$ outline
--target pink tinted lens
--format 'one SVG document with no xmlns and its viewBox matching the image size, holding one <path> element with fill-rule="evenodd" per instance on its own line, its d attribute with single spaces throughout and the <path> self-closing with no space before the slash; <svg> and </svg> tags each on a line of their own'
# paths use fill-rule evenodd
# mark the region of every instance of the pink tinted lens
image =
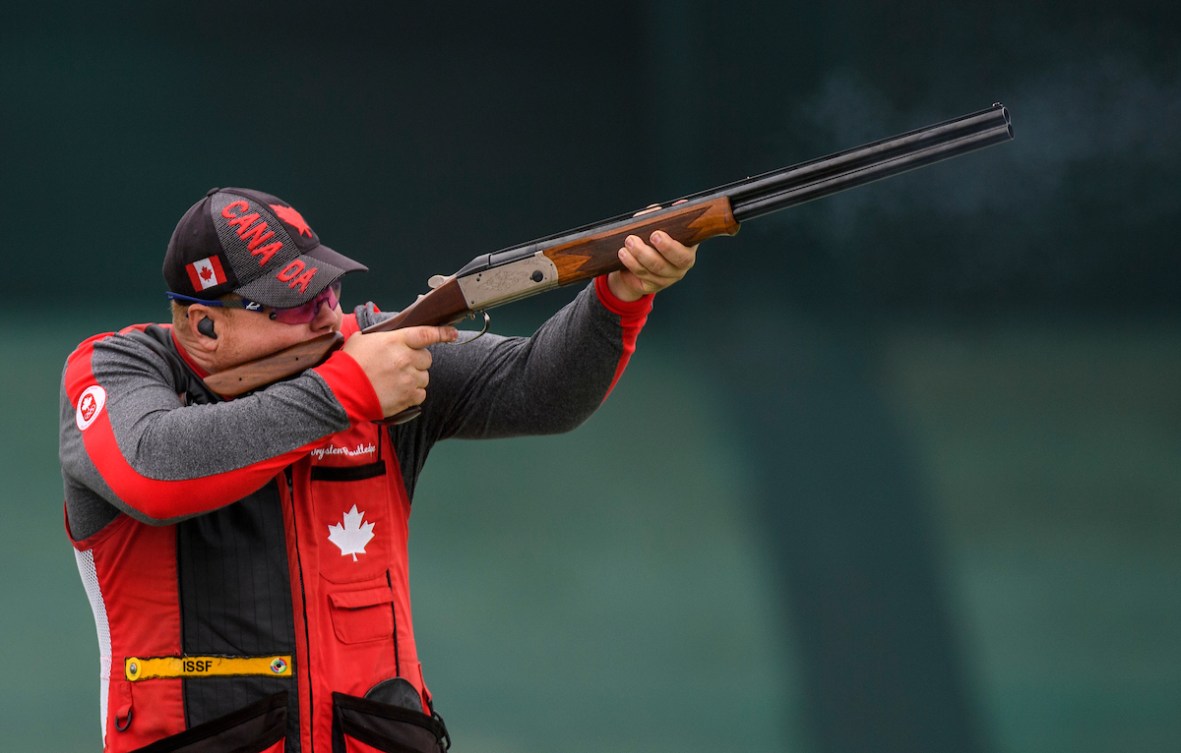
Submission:
<svg viewBox="0 0 1181 753">
<path fill-rule="evenodd" d="M 310 301 L 300 306 L 272 310 L 272 319 L 287 324 L 297 324 L 308 323 L 314 320 L 319 311 L 321 305 L 325 305 L 330 309 L 334 309 L 339 301 L 338 296 L 340 288 L 339 284 L 332 284 Z"/>
</svg>

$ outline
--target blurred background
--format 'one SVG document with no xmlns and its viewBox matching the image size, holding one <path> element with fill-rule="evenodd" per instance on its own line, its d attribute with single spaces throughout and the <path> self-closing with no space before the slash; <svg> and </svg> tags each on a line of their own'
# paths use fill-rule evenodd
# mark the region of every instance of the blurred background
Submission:
<svg viewBox="0 0 1181 753">
<path fill-rule="evenodd" d="M 1181 77 L 1177 10 L 1164 2 L 987 3 L 847 0 L 800 4 L 603 1 L 591 4 L 248 3 L 9 3 L 0 13 L 0 226 L 6 257 L 0 301 L 0 474 L 5 484 L 0 544 L 0 723 L 7 750 L 53 753 L 99 749 L 97 646 L 93 621 L 63 530 L 56 445 L 57 385 L 65 355 L 86 335 L 166 316 L 159 260 L 177 218 L 211 186 L 253 186 L 292 201 L 329 245 L 368 262 L 372 271 L 345 286 L 346 304 L 372 300 L 394 310 L 476 255 L 1004 102 L 1012 111 L 1016 141 L 745 224 L 738 236 L 707 242 L 692 276 L 660 298 L 628 373 L 604 408 L 576 433 L 556 438 L 441 445 L 416 492 L 412 565 L 420 654 L 458 751 L 966 751 L 995 753 L 1171 750 L 1181 734 L 1181 396 L 1181 326 L 1178 322 Z M 573 293 L 562 290 L 492 313 L 498 330 L 526 334 Z"/>
</svg>

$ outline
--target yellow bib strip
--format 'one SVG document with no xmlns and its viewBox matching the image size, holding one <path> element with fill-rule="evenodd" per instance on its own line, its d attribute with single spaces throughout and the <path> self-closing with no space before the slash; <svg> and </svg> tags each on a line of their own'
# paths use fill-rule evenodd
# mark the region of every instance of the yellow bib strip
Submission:
<svg viewBox="0 0 1181 753">
<path fill-rule="evenodd" d="M 226 676 L 254 676 L 291 677 L 291 655 L 278 656 L 251 657 L 197 656 L 141 658 L 133 657 L 125 659 L 125 678 L 133 682 L 144 680 L 164 678 L 184 678 Z"/>
</svg>

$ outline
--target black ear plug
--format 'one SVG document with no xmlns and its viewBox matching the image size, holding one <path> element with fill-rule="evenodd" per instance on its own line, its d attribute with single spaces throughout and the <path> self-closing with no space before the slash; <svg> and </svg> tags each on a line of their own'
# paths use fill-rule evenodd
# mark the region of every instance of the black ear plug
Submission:
<svg viewBox="0 0 1181 753">
<path fill-rule="evenodd" d="M 201 334 L 215 340 L 217 337 L 213 321 L 207 317 L 200 320 L 197 325 L 197 329 Z"/>
</svg>

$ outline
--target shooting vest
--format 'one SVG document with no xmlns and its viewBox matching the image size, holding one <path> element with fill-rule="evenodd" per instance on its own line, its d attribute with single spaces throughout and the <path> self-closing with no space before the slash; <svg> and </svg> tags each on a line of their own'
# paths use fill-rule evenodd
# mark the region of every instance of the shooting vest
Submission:
<svg viewBox="0 0 1181 753">
<path fill-rule="evenodd" d="M 325 438 L 307 456 L 237 503 L 167 526 L 150 526 L 123 514 L 84 541 L 71 538 L 99 630 L 105 750 L 110 753 L 129 751 L 245 751 L 325 753 L 340 751 L 439 750 L 446 731 L 433 713 L 416 652 L 411 616 L 407 562 L 407 527 L 410 505 L 388 431 L 368 422 Z M 214 402 L 201 383 L 184 368 L 190 402 Z"/>
</svg>

